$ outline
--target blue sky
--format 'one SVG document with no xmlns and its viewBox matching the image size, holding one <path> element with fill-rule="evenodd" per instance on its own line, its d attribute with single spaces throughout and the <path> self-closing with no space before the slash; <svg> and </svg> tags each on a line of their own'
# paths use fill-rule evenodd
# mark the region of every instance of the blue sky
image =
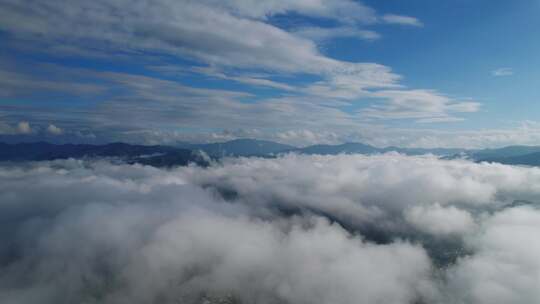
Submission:
<svg viewBox="0 0 540 304">
<path fill-rule="evenodd" d="M 537 83 L 540 78 L 540 39 L 536 30 L 540 27 L 540 1 L 428 1 L 276 0 L 126 1 L 34 1 L 0 0 L 0 139 L 12 141 L 47 140 L 57 142 L 99 142 L 118 141 L 171 144 L 182 141 L 201 142 L 221 141 L 244 137 L 260 138 L 298 145 L 360 141 L 380 146 L 391 145 L 433 147 L 488 147 L 512 144 L 540 144 L 540 93 Z"/>
</svg>

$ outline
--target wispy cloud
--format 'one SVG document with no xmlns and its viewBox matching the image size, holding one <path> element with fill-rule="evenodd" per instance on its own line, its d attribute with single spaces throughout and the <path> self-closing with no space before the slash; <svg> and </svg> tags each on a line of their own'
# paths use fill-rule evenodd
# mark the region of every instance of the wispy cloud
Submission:
<svg viewBox="0 0 540 304">
<path fill-rule="evenodd" d="M 329 39 L 339 37 L 347 37 L 370 41 L 379 39 L 381 36 L 376 32 L 372 30 L 360 29 L 353 27 L 335 27 L 331 28 L 313 27 L 305 27 L 303 28 L 295 29 L 294 34 L 313 40 L 317 41 Z"/>
<path fill-rule="evenodd" d="M 386 14 L 382 16 L 382 21 L 388 24 L 395 24 L 402 25 L 419 27 L 423 27 L 423 23 L 419 20 L 418 19 L 413 17 L 400 15 L 390 14 Z"/>
<path fill-rule="evenodd" d="M 15 1 L 0 4 L 0 29 L 11 34 L 8 38 L 14 41 L 13 47 L 23 45 L 28 52 L 34 51 L 54 53 L 60 45 L 70 49 L 70 55 L 85 58 L 96 53 L 104 57 L 121 54 L 138 68 L 109 73 L 103 68 L 95 70 L 45 66 L 36 74 L 34 68 L 0 69 L 0 95 L 15 98 L 43 96 L 51 93 L 74 100 L 69 107 L 60 108 L 43 103 L 39 109 L 29 102 L 22 108 L 17 100 L 3 105 L 4 113 L 9 116 L 5 121 L 11 125 L 23 120 L 45 129 L 52 123 L 68 133 L 75 127 L 130 131 L 154 129 L 155 133 L 178 128 L 216 131 L 221 128 L 228 130 L 274 129 L 275 133 L 291 130 L 319 130 L 325 127 L 330 134 L 345 129 L 365 127 L 367 117 L 373 120 L 406 119 L 410 122 L 444 122 L 464 120 L 458 114 L 476 112 L 480 104 L 455 100 L 434 89 L 423 90 L 405 87 L 403 77 L 389 66 L 373 62 L 349 61 L 332 57 L 324 52 L 321 41 L 341 37 L 375 40 L 380 37 L 376 27 L 385 24 L 422 26 L 422 22 L 414 17 L 381 13 L 357 1 L 344 0 L 314 1 L 169 1 L 157 1 L 150 11 L 143 5 L 129 5 L 126 0 L 84 2 L 51 0 L 32 7 Z M 297 14 L 310 19 L 332 19 L 332 28 L 312 21 L 295 28 L 281 27 L 270 21 L 270 17 Z M 60 133 L 56 129 L 48 134 Z M 90 102 L 78 102 L 80 98 Z M 183 80 L 192 76 L 197 79 Z M 220 85 L 208 84 L 215 81 Z"/>
<path fill-rule="evenodd" d="M 482 107 L 480 103 L 472 101 L 462 101 L 453 99 L 433 90 L 408 90 L 405 89 L 401 90 L 384 90 L 373 93 L 372 96 L 386 100 L 385 104 L 377 104 L 361 111 L 361 115 L 368 118 L 383 119 L 414 119 L 420 123 L 451 122 L 461 121 L 463 118 L 451 116 L 452 114 L 477 112 Z"/>
<path fill-rule="evenodd" d="M 501 67 L 503 68 L 498 68 L 492 71 L 491 70 L 491 75 L 497 77 L 508 76 L 512 76 L 514 73 L 513 69 L 508 67 Z"/>
</svg>

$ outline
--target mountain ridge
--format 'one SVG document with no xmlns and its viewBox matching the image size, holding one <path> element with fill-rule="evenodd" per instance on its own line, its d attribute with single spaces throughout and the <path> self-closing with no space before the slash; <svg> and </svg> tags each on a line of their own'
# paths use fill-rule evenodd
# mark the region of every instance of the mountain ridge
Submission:
<svg viewBox="0 0 540 304">
<path fill-rule="evenodd" d="M 126 162 L 163 166 L 186 165 L 190 163 L 207 164 L 210 160 L 225 157 L 247 157 L 251 156 L 268 157 L 289 153 L 330 155 L 345 154 L 362 154 L 367 155 L 394 152 L 410 155 L 432 154 L 449 159 L 463 158 L 478 162 L 496 162 L 506 164 L 540 166 L 540 146 L 510 146 L 494 149 L 483 149 L 479 150 L 452 148 L 404 148 L 392 146 L 381 148 L 357 142 L 350 142 L 336 145 L 320 144 L 300 148 L 289 145 L 263 140 L 244 138 L 224 142 L 201 144 L 195 144 L 183 143 L 178 146 L 158 145 L 138 145 L 119 142 L 104 144 L 55 144 L 42 141 L 29 143 L 0 143 L 0 161 L 34 161 L 73 158 L 109 157 L 123 158 Z"/>
</svg>

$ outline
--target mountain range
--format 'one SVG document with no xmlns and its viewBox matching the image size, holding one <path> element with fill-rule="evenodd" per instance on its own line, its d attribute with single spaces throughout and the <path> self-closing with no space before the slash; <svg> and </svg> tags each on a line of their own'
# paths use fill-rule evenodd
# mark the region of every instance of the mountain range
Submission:
<svg viewBox="0 0 540 304">
<path fill-rule="evenodd" d="M 431 149 L 390 147 L 380 148 L 361 143 L 346 143 L 338 145 L 327 145 L 321 144 L 300 148 L 289 145 L 268 141 L 253 139 L 239 139 L 220 143 L 196 144 L 183 143 L 173 146 L 155 145 L 151 146 L 122 143 L 113 143 L 100 145 L 80 144 L 53 144 L 44 142 L 9 144 L 0 142 L 0 161 L 35 161 L 74 158 L 84 158 L 105 157 L 118 158 L 130 163 L 138 163 L 162 167 L 185 165 L 192 163 L 200 165 L 207 165 L 211 160 L 226 157 L 237 157 L 248 156 L 271 157 L 285 153 L 332 155 L 343 154 L 375 154 L 391 152 L 396 152 L 409 155 L 433 154 L 447 159 L 464 158 L 479 162 L 493 162 L 516 165 L 540 166 L 540 146 L 510 146 L 497 149 L 487 149 L 477 150 L 437 148 Z"/>
<path fill-rule="evenodd" d="M 36 142 L 34 143 L 24 143 L 12 144 L 0 143 L 0 161 L 37 161 L 61 159 L 73 158 L 77 159 L 82 158 L 90 158 L 103 157 L 120 158 L 125 161 L 131 163 L 138 163 L 159 166 L 184 165 L 191 163 L 205 164 L 204 158 L 199 154 L 192 150 L 166 146 L 157 146 L 134 145 L 123 143 L 113 143 L 101 145 L 79 144 L 64 144 L 58 145 L 45 142 Z"/>
</svg>

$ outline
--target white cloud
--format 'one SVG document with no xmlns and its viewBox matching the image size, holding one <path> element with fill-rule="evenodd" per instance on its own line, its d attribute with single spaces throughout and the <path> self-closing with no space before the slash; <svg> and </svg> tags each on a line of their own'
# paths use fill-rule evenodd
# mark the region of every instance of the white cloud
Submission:
<svg viewBox="0 0 540 304">
<path fill-rule="evenodd" d="M 196 67 L 191 69 L 193 71 L 205 75 L 212 77 L 217 78 L 235 81 L 241 83 L 257 86 L 268 87 L 288 91 L 296 91 L 297 88 L 288 84 L 269 80 L 267 75 L 263 75 L 251 76 L 248 75 L 244 76 L 234 76 L 228 75 L 224 72 L 214 67 Z"/>
<path fill-rule="evenodd" d="M 474 112 L 478 107 L 477 103 L 456 101 L 449 98 L 442 102 L 436 100 L 441 94 L 431 91 L 431 104 L 416 102 L 418 98 L 409 97 L 424 90 L 405 90 L 399 82 L 402 77 L 384 65 L 368 62 L 348 62 L 329 57 L 319 50 L 318 40 L 334 37 L 355 37 L 371 40 L 379 37 L 375 30 L 365 28 L 385 22 L 418 25 L 419 21 L 411 17 L 394 15 L 381 15 L 359 2 L 346 0 L 264 1 L 239 0 L 231 1 L 160 1 L 150 4 L 144 1 L 74 1 L 67 4 L 63 1 L 53 0 L 31 6 L 12 0 L 5 0 L 0 11 L 0 28 L 11 34 L 10 39 L 52 54 L 65 54 L 56 48 L 62 45 L 78 56 L 86 56 L 90 53 L 109 56 L 123 55 L 144 65 L 151 61 L 155 65 L 155 59 L 141 54 L 152 53 L 184 58 L 197 62 L 198 66 L 186 70 L 251 86 L 277 89 L 288 95 L 268 100 L 249 96 L 258 103 L 241 103 L 229 94 L 218 97 L 224 90 L 204 90 L 212 98 L 195 108 L 191 92 L 203 90 L 176 83 L 176 89 L 147 92 L 140 87 L 121 80 L 120 73 L 102 74 L 86 70 L 71 71 L 72 78 L 57 70 L 53 79 L 41 79 L 50 74 L 28 76 L 7 71 L 0 75 L 0 95 L 22 96 L 28 86 L 35 92 L 49 91 L 83 93 L 99 100 L 93 104 L 96 108 L 84 109 L 92 126 L 102 125 L 115 112 L 112 124 L 129 121 L 119 129 L 133 128 L 138 118 L 149 113 L 160 114 L 153 127 L 157 129 L 170 129 L 170 125 L 157 125 L 162 121 L 177 122 L 176 127 L 215 128 L 225 125 L 229 128 L 271 128 L 285 116 L 290 124 L 302 121 L 296 114 L 311 113 L 307 121 L 291 127 L 303 129 L 323 120 L 358 127 L 359 116 L 355 113 L 348 113 L 341 107 L 371 97 L 393 100 L 394 105 L 370 108 L 360 116 L 368 118 L 404 118 L 423 122 L 458 121 L 457 113 Z M 301 28 L 284 29 L 268 21 L 270 16 L 294 13 L 310 17 L 331 19 L 337 24 L 331 28 L 320 28 L 309 24 Z M 145 79 L 145 83 L 160 83 L 172 88 L 174 81 L 124 74 L 123 79 Z M 286 83 L 277 76 L 294 77 L 308 74 L 313 78 L 306 83 L 296 84 Z M 65 123 L 75 120 L 64 110 L 48 119 Z M 119 90 L 110 81 L 118 82 L 132 91 Z M 310 101 L 326 103 L 324 107 L 307 105 Z M 251 125 L 245 125 L 246 117 L 253 117 Z M 284 111 L 292 109 L 295 113 L 286 116 Z M 115 96 L 105 95 L 108 87 Z M 237 115 L 247 110 L 250 115 Z M 407 100 L 406 109 L 400 100 Z M 391 92 L 392 96 L 380 96 Z"/>
<path fill-rule="evenodd" d="M 197 67 L 189 67 L 188 71 L 252 86 L 280 90 L 276 98 L 264 98 L 240 92 L 195 88 L 169 79 L 119 73 L 106 73 L 47 65 L 39 66 L 43 73 L 32 74 L 12 68 L 0 71 L 0 94 L 12 97 L 42 97 L 42 92 L 90 96 L 95 102 L 86 104 L 77 110 L 13 106 L 2 106 L 0 110 L 10 117 L 9 123 L 14 124 L 22 119 L 30 121 L 46 130 L 48 121 L 56 121 L 76 133 L 77 127 L 123 140 L 120 135 L 133 131 L 149 130 L 159 135 L 151 141 L 157 141 L 167 130 L 188 128 L 208 131 L 207 138 L 224 130 L 261 130 L 261 136 L 274 137 L 288 131 L 308 130 L 313 133 L 329 132 L 338 135 L 320 142 L 335 142 L 336 136 L 348 141 L 352 129 L 364 134 L 364 130 L 381 129 L 377 121 L 404 119 L 420 123 L 455 122 L 464 120 L 463 114 L 478 112 L 480 103 L 451 98 L 435 90 L 409 89 L 399 82 L 402 77 L 387 66 L 368 62 L 347 62 L 330 58 L 320 51 L 316 39 L 339 36 L 376 38 L 376 32 L 366 27 L 379 25 L 383 18 L 373 10 L 355 1 L 217 1 L 181 2 L 159 1 L 152 5 L 142 1 L 133 4 L 123 0 L 82 2 L 49 1 L 32 7 L 12 0 L 6 0 L 0 13 L 0 28 L 12 34 L 13 39 L 23 39 L 28 47 L 35 46 L 42 50 L 54 49 L 60 40 L 63 45 L 86 52 L 99 52 L 103 55 L 123 54 L 143 65 L 150 61 L 155 68 L 155 58 L 140 56 L 145 51 L 192 59 L 198 62 Z M 286 30 L 268 22 L 269 17 L 289 12 L 332 19 L 337 23 L 334 28 L 303 27 Z M 406 131 L 385 129 L 385 138 L 361 138 L 376 144 L 404 142 L 403 137 L 414 138 L 406 145 L 450 145 L 434 135 L 402 135 Z M 293 77 L 310 74 L 310 81 L 288 83 L 281 77 Z M 367 99 L 376 101 L 374 106 L 354 112 L 346 109 L 359 105 L 361 109 Z M 468 144 L 468 140 L 462 139 L 448 141 Z"/>
<path fill-rule="evenodd" d="M 241 206 L 226 203 L 209 192 L 191 184 L 182 177 L 182 171 L 168 171 L 139 166 L 113 165 L 103 162 L 85 162 L 70 160 L 52 163 L 28 164 L 22 167 L 0 167 L 0 223 L 6 242 L 0 243 L 0 257 L 3 261 L 0 274 L 0 296 L 8 303 L 58 303 L 96 301 L 103 303 L 124 303 L 172 302 L 201 303 L 206 298 L 234 298 L 244 303 L 264 303 L 276 301 L 288 303 L 349 303 L 357 301 L 368 302 L 405 303 L 413 302 L 433 287 L 430 281 L 431 263 L 422 247 L 403 241 L 380 245 L 368 242 L 321 217 L 305 216 L 290 217 L 254 216 L 254 206 Z M 16 250 L 19 254 L 11 255 L 9 250 Z"/>
<path fill-rule="evenodd" d="M 459 121 L 464 119 L 450 115 L 460 113 L 470 113 L 477 112 L 480 108 L 481 104 L 473 101 L 457 101 L 432 90 L 414 89 L 416 90 L 385 90 L 374 92 L 371 96 L 387 100 L 387 104 L 381 105 L 375 105 L 360 111 L 361 115 L 367 118 L 380 119 L 415 119 L 420 123 L 443 122 Z"/>
<path fill-rule="evenodd" d="M 221 1 L 216 0 L 205 1 L 213 6 L 219 6 L 224 7 L 240 15 L 255 18 L 263 19 L 270 15 L 283 14 L 289 12 L 295 12 L 304 15 L 315 17 L 323 17 L 337 20 L 341 22 L 345 21 L 348 22 L 373 23 L 377 21 L 377 16 L 374 10 L 357 1 L 345 0 L 330 0 L 326 1 L 316 0 L 299 0 L 295 1 L 285 0 L 272 0 L 268 1 L 246 0 Z"/>
<path fill-rule="evenodd" d="M 402 87 L 398 82 L 402 76 L 393 73 L 391 69 L 382 65 L 371 63 L 353 63 L 345 65 L 345 64 L 338 68 L 328 77 L 320 81 L 315 82 L 302 89 L 306 94 L 321 98 L 328 98 L 341 100 L 352 101 L 367 97 L 371 94 L 370 89 L 388 89 Z"/>
<path fill-rule="evenodd" d="M 181 300 L 185 303 L 218 302 L 225 299 L 247 303 L 349 303 L 353 302 L 414 303 L 537 303 L 540 297 L 535 287 L 539 279 L 538 247 L 535 241 L 539 232 L 540 212 L 532 207 L 510 207 L 514 199 L 536 201 L 540 200 L 540 169 L 471 162 L 461 160 L 447 161 L 428 156 L 415 157 L 388 154 L 368 157 L 359 155 L 319 156 L 289 156 L 273 159 L 243 158 L 226 160 L 209 168 L 185 167 L 164 170 L 137 165 L 112 164 L 104 161 L 62 161 L 5 165 L 0 168 L 0 229 L 4 242 L 0 243 L 0 297 L 8 303 L 57 303 L 98 301 L 102 303 L 146 303 L 156 301 L 167 303 Z M 457 260 L 440 268 L 434 267 L 439 253 L 457 252 Z M 381 234 L 387 236 L 387 241 L 374 242 Z M 428 241 L 417 229 L 432 236 Z M 460 235 L 457 241 L 447 236 Z"/>
<path fill-rule="evenodd" d="M 540 263 L 537 257 L 540 253 L 540 245 L 537 240 L 540 232 L 540 210 L 527 207 L 519 207 L 510 209 L 500 212 L 485 220 L 480 230 L 469 238 L 469 245 L 474 251 L 473 255 L 460 259 L 456 266 L 450 269 L 448 276 L 450 288 L 447 295 L 448 302 L 483 303 L 497 304 L 502 303 L 532 303 L 540 301 L 540 292 L 536 287 L 540 282 Z"/>
<path fill-rule="evenodd" d="M 0 65 L 0 97 L 22 97 L 32 96 L 32 94 L 46 92 L 60 92 L 63 94 L 90 94 L 94 95 L 104 91 L 104 89 L 98 85 L 78 82 L 71 79 L 64 79 L 60 78 L 54 73 L 48 74 L 45 76 L 47 79 L 42 78 L 37 75 L 28 75 L 21 71 L 16 71 L 17 67 L 11 69 L 7 67 Z M 42 67 L 44 69 L 51 67 Z"/>
<path fill-rule="evenodd" d="M 406 25 L 408 26 L 423 27 L 423 23 L 416 18 L 408 16 L 399 15 L 391 14 L 385 14 L 382 18 L 383 22 L 390 24 Z"/>
<path fill-rule="evenodd" d="M 438 123 L 457 122 L 462 121 L 465 119 L 460 117 L 446 116 L 442 116 L 440 117 L 422 118 L 415 121 L 418 123 Z"/>
<path fill-rule="evenodd" d="M 505 68 L 500 68 L 496 69 L 491 72 L 491 75 L 497 77 L 507 76 L 511 76 L 515 73 L 514 72 L 512 68 L 504 67 Z"/>
<path fill-rule="evenodd" d="M 28 134 L 32 133 L 32 129 L 29 122 L 25 121 L 22 121 L 18 123 L 17 128 L 17 133 L 22 134 Z"/>
<path fill-rule="evenodd" d="M 467 222 L 465 213 L 482 206 L 486 208 L 497 208 L 503 205 L 512 203 L 514 199 L 522 199 L 535 200 L 540 198 L 540 189 L 535 184 L 534 180 L 540 180 L 540 170 L 490 164 L 476 164 L 466 161 L 443 161 L 433 157 L 411 157 L 392 154 L 375 156 L 350 155 L 330 156 L 315 156 L 291 155 L 275 159 L 231 159 L 222 165 L 202 170 L 193 168 L 185 170 L 185 178 L 195 184 L 208 185 L 226 193 L 237 193 L 243 202 L 265 206 L 273 206 L 277 204 L 287 209 L 301 208 L 325 214 L 330 214 L 335 218 L 361 226 L 376 223 L 378 227 L 385 227 L 391 230 L 404 230 L 405 222 L 411 222 L 412 217 L 404 218 L 404 211 L 419 206 L 423 208 L 416 211 L 436 218 L 438 209 L 426 206 L 440 205 L 443 212 L 454 216 L 455 221 L 463 224 Z M 451 227 L 425 228 L 440 231 L 460 230 L 455 225 L 447 224 Z M 419 219 L 415 217 L 414 224 L 420 223 Z"/>
<path fill-rule="evenodd" d="M 313 40 L 317 41 L 321 41 L 338 37 L 346 37 L 355 38 L 363 40 L 375 40 L 380 38 L 380 36 L 377 32 L 370 30 L 363 30 L 352 27 L 336 27 L 332 28 L 312 27 L 305 27 L 303 28 L 299 28 L 294 30 L 294 34 Z"/>
<path fill-rule="evenodd" d="M 413 17 L 398 15 L 391 14 L 387 14 L 383 16 L 382 17 L 383 22 L 390 24 L 395 24 L 412 26 L 421 27 L 425 25 L 417 19 Z"/>
<path fill-rule="evenodd" d="M 335 143 L 339 142 L 339 136 L 335 133 L 327 131 L 319 131 L 315 132 L 308 130 L 286 130 L 281 132 L 280 132 L 275 135 L 276 139 L 280 141 L 280 142 L 293 143 L 297 145 L 304 146 L 315 144 L 327 143 Z"/>
<path fill-rule="evenodd" d="M 47 128 L 47 132 L 52 135 L 59 135 L 63 134 L 63 130 L 60 128 L 52 124 L 48 124 L 50 125 Z"/>
<path fill-rule="evenodd" d="M 202 1 L 198 2 L 184 1 L 175 2 L 161 1 L 152 4 L 151 9 L 145 1 L 139 1 L 135 4 L 125 0 L 81 2 L 72 2 L 68 5 L 61 1 L 54 0 L 36 5 L 30 9 L 25 5 L 12 0 L 4 4 L 0 20 L 0 28 L 30 39 L 44 39 L 39 42 L 47 44 L 59 40 L 67 41 L 72 46 L 93 51 L 100 49 L 113 52 L 119 51 L 134 54 L 140 51 L 158 51 L 173 55 L 188 56 L 209 64 L 214 64 L 238 68 L 263 68 L 275 71 L 290 72 L 327 73 L 344 64 L 320 54 L 315 43 L 310 40 L 299 37 L 266 23 L 262 17 L 280 12 L 297 12 L 304 15 L 346 19 L 350 17 L 352 21 L 372 19 L 370 9 L 352 1 L 343 0 L 298 2 L 294 1 L 277 1 L 268 4 L 255 1 L 230 2 Z M 87 42 L 93 42 L 94 48 L 86 47 Z M 145 18 L 137 18 L 142 13 Z"/>
<path fill-rule="evenodd" d="M 529 122 L 520 125 L 510 124 L 505 128 L 474 130 L 438 130 L 423 128 L 392 128 L 376 122 L 367 124 L 348 122 L 345 116 L 342 121 L 334 121 L 328 126 L 321 122 L 329 123 L 328 115 L 335 115 L 335 112 L 326 112 L 326 118 L 316 116 L 307 120 L 314 120 L 312 125 L 306 124 L 302 127 L 284 124 L 271 129 L 257 127 L 217 130 L 210 133 L 203 132 L 190 134 L 179 132 L 158 132 L 147 130 L 138 134 L 148 133 L 143 142 L 152 143 L 169 143 L 177 141 L 200 142 L 212 142 L 229 140 L 239 138 L 257 138 L 281 142 L 301 146 L 313 144 L 340 144 L 346 142 L 360 142 L 380 147 L 393 146 L 415 148 L 463 148 L 472 149 L 495 148 L 511 145 L 537 145 L 540 140 L 540 129 L 537 123 Z M 460 118 L 441 118 L 441 120 L 452 120 Z M 312 115 L 306 112 L 302 117 L 309 117 Z M 322 107 L 320 111 L 326 111 Z M 130 138 L 135 141 L 138 138 Z M 416 121 L 421 123 L 422 119 Z"/>
<path fill-rule="evenodd" d="M 453 206 L 444 207 L 436 203 L 435 204 L 426 206 L 419 205 L 406 210 L 405 211 L 405 219 L 415 227 L 421 231 L 431 234 L 444 236 L 447 235 L 462 235 L 474 231 L 475 225 L 474 219 L 469 212 L 457 208 Z"/>
</svg>

